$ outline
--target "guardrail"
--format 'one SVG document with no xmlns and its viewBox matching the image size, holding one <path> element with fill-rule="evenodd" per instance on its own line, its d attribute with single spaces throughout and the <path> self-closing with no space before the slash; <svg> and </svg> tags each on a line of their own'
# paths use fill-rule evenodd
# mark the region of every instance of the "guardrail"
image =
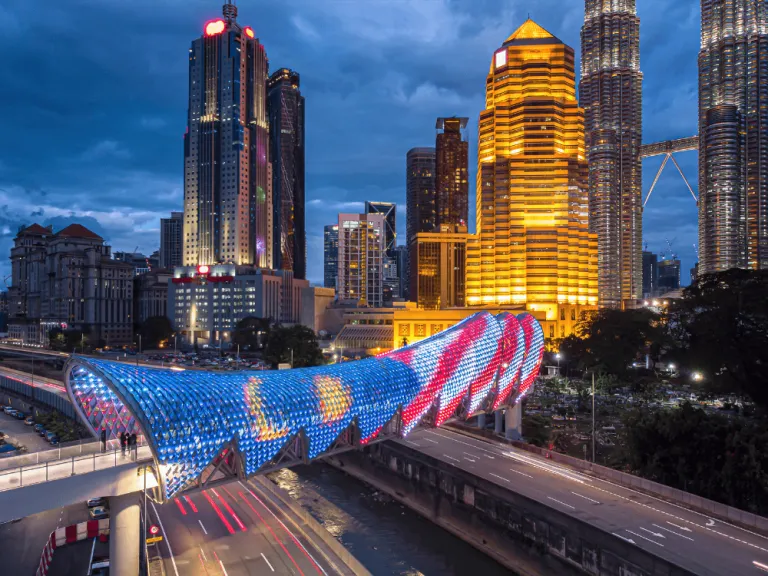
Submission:
<svg viewBox="0 0 768 576">
<path fill-rule="evenodd" d="M 62 443 L 56 448 L 14 456 L 5 457 L 0 460 L 0 471 L 27 466 L 35 465 L 91 454 L 101 453 L 101 442 L 97 439 L 90 438 L 84 440 Z M 119 440 L 113 439 L 108 441 L 106 451 L 121 450 Z M 144 437 L 137 436 L 137 447 L 145 446 Z"/>
<path fill-rule="evenodd" d="M 128 450 L 124 453 L 118 448 L 109 451 L 94 453 L 82 456 L 73 456 L 52 461 L 0 471 L 0 492 L 17 488 L 70 477 L 79 474 L 83 474 L 140 461 L 145 461 L 151 458 L 151 449 L 147 446 L 137 447 L 135 459 Z"/>
<path fill-rule="evenodd" d="M 599 478 L 655 496 L 659 498 L 732 523 L 747 528 L 768 534 L 768 518 L 720 503 L 637 476 L 595 464 L 563 454 L 521 442 L 503 438 L 490 431 L 477 429 L 465 424 L 453 422 L 447 426 L 463 434 L 504 443 L 529 452 L 592 474 Z"/>
</svg>

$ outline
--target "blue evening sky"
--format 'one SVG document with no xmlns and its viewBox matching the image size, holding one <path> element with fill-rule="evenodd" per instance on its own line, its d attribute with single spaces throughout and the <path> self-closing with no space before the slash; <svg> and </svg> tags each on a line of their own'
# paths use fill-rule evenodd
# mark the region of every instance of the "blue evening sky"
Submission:
<svg viewBox="0 0 768 576">
<path fill-rule="evenodd" d="M 3 111 L 0 144 L 0 274 L 10 273 L 7 256 L 19 225 L 37 222 L 58 228 L 77 220 L 105 237 L 115 250 L 153 252 L 159 245 L 159 219 L 182 207 L 182 137 L 186 126 L 188 51 L 191 40 L 201 34 L 204 23 L 220 14 L 221 0 L 4 0 L 0 5 L 0 99 Z M 474 222 L 474 181 L 478 116 L 484 104 L 484 85 L 493 52 L 529 15 L 579 52 L 579 35 L 583 17 L 583 0 L 239 0 L 240 22 L 253 27 L 267 51 L 271 69 L 289 67 L 299 71 L 306 104 L 307 138 L 306 179 L 309 280 L 322 282 L 322 229 L 341 211 L 361 211 L 365 200 L 397 202 L 399 238 L 405 237 L 405 154 L 413 146 L 433 146 L 435 117 L 456 115 L 470 117 L 470 223 Z M 699 45 L 699 3 L 695 0 L 645 0 L 639 3 L 641 23 L 641 66 L 644 73 L 644 140 L 648 142 L 694 135 L 697 128 L 697 56 Z M 694 201 L 670 162 L 644 214 L 645 241 L 651 251 L 661 252 L 669 239 L 682 259 L 684 284 L 695 261 L 697 217 Z M 688 152 L 677 158 L 696 191 L 697 154 Z M 648 189 L 662 158 L 644 161 L 644 191 Z"/>
</svg>

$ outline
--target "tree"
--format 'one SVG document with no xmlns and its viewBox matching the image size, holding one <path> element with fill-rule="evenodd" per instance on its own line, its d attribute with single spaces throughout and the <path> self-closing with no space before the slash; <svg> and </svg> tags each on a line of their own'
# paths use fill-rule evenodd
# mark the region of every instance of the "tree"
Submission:
<svg viewBox="0 0 768 576">
<path fill-rule="evenodd" d="M 232 341 L 234 345 L 239 345 L 242 350 L 246 350 L 255 351 L 263 349 L 264 343 L 269 340 L 271 329 L 271 320 L 268 318 L 261 318 L 250 316 L 239 321 L 233 334 Z"/>
<path fill-rule="evenodd" d="M 58 351 L 70 353 L 74 351 L 82 351 L 87 345 L 89 341 L 88 333 L 90 328 L 85 327 L 83 331 L 77 330 L 62 330 L 59 326 L 49 330 L 48 336 L 50 349 Z"/>
<path fill-rule="evenodd" d="M 154 316 L 146 319 L 141 325 L 138 331 L 142 338 L 142 349 L 149 350 L 157 349 L 161 343 L 170 339 L 174 332 L 171 321 L 165 316 Z"/>
<path fill-rule="evenodd" d="M 526 442 L 538 446 L 543 447 L 547 445 L 549 441 L 550 435 L 549 421 L 544 416 L 537 414 L 523 414 L 522 428 Z"/>
<path fill-rule="evenodd" d="M 293 358 L 293 367 L 306 367 L 324 364 L 324 359 L 317 342 L 315 332 L 301 324 L 289 327 L 283 327 L 278 325 L 271 329 L 264 353 L 265 362 L 275 365 L 279 363 L 287 363 L 291 361 L 291 354 Z"/>
<path fill-rule="evenodd" d="M 703 384 L 713 391 L 748 395 L 757 404 L 768 408 L 768 388 L 764 382 L 768 361 L 768 270 L 756 271 L 734 269 L 719 273 L 702 276 L 697 283 L 684 290 L 682 299 L 672 302 L 669 311 L 669 333 L 676 346 L 672 354 L 681 364 L 703 375 Z"/>
</svg>

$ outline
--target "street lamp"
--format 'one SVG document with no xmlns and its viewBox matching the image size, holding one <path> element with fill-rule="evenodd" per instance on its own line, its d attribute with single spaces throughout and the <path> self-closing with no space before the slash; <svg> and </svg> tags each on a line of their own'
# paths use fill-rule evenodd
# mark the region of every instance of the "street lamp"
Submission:
<svg viewBox="0 0 768 576">
<path fill-rule="evenodd" d="M 139 347 L 136 356 L 136 364 L 138 367 L 139 363 L 139 355 L 141 354 L 142 346 L 142 338 L 141 334 L 137 333 L 136 335 L 138 336 L 139 342 Z"/>
<path fill-rule="evenodd" d="M 561 354 L 558 352 L 555 357 L 556 357 L 557 363 L 558 372 L 558 376 L 560 376 L 560 366 Z"/>
<path fill-rule="evenodd" d="M 693 372 L 692 377 L 693 380 L 697 382 L 699 382 L 703 380 L 703 374 L 699 372 Z"/>
</svg>

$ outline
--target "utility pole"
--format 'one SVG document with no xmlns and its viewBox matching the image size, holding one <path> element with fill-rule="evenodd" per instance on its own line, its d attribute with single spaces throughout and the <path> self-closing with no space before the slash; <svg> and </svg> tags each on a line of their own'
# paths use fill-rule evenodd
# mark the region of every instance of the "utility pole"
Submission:
<svg viewBox="0 0 768 576">
<path fill-rule="evenodd" d="M 593 465 L 595 462 L 595 376 L 593 371 L 592 376 L 592 459 Z"/>
<path fill-rule="evenodd" d="M 290 352 L 290 363 L 292 369 L 294 364 L 294 359 L 293 350 L 291 347 Z"/>
</svg>

